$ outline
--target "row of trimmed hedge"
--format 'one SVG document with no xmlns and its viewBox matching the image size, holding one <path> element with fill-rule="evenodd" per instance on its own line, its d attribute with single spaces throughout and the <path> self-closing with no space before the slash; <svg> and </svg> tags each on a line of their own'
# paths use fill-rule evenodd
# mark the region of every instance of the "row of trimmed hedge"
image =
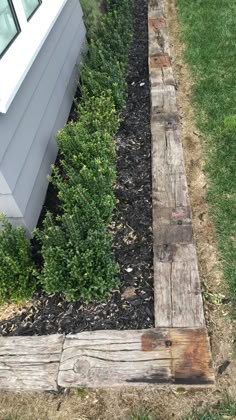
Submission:
<svg viewBox="0 0 236 420">
<path fill-rule="evenodd" d="M 89 32 L 90 36 L 88 53 L 80 73 L 82 98 L 76 108 L 77 120 L 69 123 L 58 133 L 57 140 L 61 157 L 59 166 L 53 166 L 50 180 L 57 190 L 61 202 L 57 217 L 47 212 L 42 229 L 34 231 L 41 244 L 43 261 L 42 270 L 36 277 L 47 293 L 63 293 L 69 300 L 84 298 L 86 301 L 103 298 L 106 292 L 113 287 L 117 281 L 118 268 L 112 252 L 112 237 L 108 230 L 115 204 L 114 185 L 116 176 L 115 163 L 115 148 L 114 137 L 119 125 L 119 114 L 125 103 L 127 91 L 126 79 L 128 60 L 128 51 L 132 36 L 132 0 L 107 0 L 107 12 L 102 17 L 95 30 Z M 13 229 L 6 220 L 2 218 L 3 228 L 0 234 L 0 301 L 17 300 L 28 297 L 35 285 L 35 269 L 31 255 L 30 245 L 24 236 L 22 228 Z"/>
</svg>

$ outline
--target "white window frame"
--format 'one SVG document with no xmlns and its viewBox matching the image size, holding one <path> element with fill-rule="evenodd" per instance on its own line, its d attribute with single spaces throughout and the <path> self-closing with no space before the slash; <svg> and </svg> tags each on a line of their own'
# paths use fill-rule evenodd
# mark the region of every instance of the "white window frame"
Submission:
<svg viewBox="0 0 236 420">
<path fill-rule="evenodd" d="M 7 0 L 7 3 L 10 10 L 15 27 L 17 31 L 15 35 L 9 40 L 8 44 L 6 44 L 4 49 L 1 51 L 0 55 L 0 59 L 1 59 L 11 45 L 15 40 L 21 31 L 21 29 L 19 23 L 18 18 L 15 12 L 12 0 Z"/>
<path fill-rule="evenodd" d="M 29 20 L 27 20 L 21 0 L 12 0 L 21 30 L 19 34 L 0 60 L 0 113 L 6 113 L 10 106 L 21 85 L 47 37 L 68 0 L 43 0 L 43 1 Z"/>
</svg>

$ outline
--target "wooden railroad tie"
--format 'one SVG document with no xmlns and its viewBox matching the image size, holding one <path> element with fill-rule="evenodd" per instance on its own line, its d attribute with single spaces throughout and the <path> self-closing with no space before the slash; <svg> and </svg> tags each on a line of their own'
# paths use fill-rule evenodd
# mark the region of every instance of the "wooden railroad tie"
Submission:
<svg viewBox="0 0 236 420">
<path fill-rule="evenodd" d="M 58 335 L 35 337 L 20 337 L 0 338 L 0 389 L 5 390 L 35 391 L 40 390 L 57 390 L 59 386 L 67 388 L 74 387 L 94 387 L 142 385 L 148 384 L 157 385 L 163 384 L 182 385 L 197 385 L 208 386 L 214 383 L 214 376 L 211 361 L 207 332 L 205 328 L 157 328 L 148 330 L 128 331 L 105 331 L 85 332 L 68 336 Z"/>
<path fill-rule="evenodd" d="M 158 328 L 149 330 L 131 331 L 106 331 L 84 332 L 77 335 L 68 336 L 65 341 L 60 367 L 58 381 L 59 385 L 63 387 L 92 387 L 142 385 L 148 384 L 157 385 L 161 384 L 190 385 L 199 385 L 208 386 L 214 384 L 214 376 L 211 364 L 208 336 L 205 328 L 193 329 L 171 328 Z"/>
<path fill-rule="evenodd" d="M 153 205 L 153 240 L 154 262 L 154 292 L 155 324 L 156 328 L 167 328 L 171 337 L 177 334 L 180 340 L 170 339 L 172 350 L 172 364 L 171 376 L 173 383 L 179 382 L 195 377 L 195 384 L 200 383 L 210 377 L 210 382 L 215 381 L 211 366 L 211 356 L 209 348 L 206 344 L 207 334 L 205 323 L 197 256 L 193 233 L 190 203 L 184 162 L 184 158 L 178 112 L 176 101 L 176 83 L 171 65 L 171 61 L 165 12 L 165 0 L 149 0 L 149 69 L 151 96 L 152 165 Z M 186 346 L 180 354 L 180 358 L 177 363 L 176 358 L 181 340 L 184 340 Z M 201 374 L 192 374 L 198 370 L 206 373 L 201 378 Z"/>
</svg>

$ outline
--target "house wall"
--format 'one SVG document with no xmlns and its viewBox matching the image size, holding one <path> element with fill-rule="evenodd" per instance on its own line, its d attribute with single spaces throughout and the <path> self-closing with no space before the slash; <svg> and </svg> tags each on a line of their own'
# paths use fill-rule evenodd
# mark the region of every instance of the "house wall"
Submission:
<svg viewBox="0 0 236 420">
<path fill-rule="evenodd" d="M 0 114 L 0 211 L 6 214 L 13 224 L 22 223 L 30 233 L 35 227 L 43 205 L 48 185 L 47 176 L 50 172 L 50 166 L 55 160 L 57 153 L 57 149 L 55 141 L 55 135 L 59 128 L 63 127 L 67 120 L 69 114 L 78 80 L 78 70 L 76 63 L 80 62 L 82 52 L 85 46 L 85 28 L 83 23 L 81 6 L 78 0 L 68 0 L 33 64 L 6 114 Z"/>
</svg>

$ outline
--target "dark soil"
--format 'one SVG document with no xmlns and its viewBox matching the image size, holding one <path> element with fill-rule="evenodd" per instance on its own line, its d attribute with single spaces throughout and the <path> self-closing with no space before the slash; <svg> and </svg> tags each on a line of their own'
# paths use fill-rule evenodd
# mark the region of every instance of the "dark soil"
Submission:
<svg viewBox="0 0 236 420">
<path fill-rule="evenodd" d="M 7 321 L 0 322 L 0 335 L 36 335 L 59 333 L 74 333 L 86 330 L 111 329 L 137 329 L 153 327 L 154 321 L 153 311 L 152 230 L 151 191 L 151 159 L 150 111 L 149 106 L 150 100 L 148 66 L 147 10 L 147 0 L 136 0 L 134 21 L 135 27 L 134 41 L 129 53 L 128 98 L 126 108 L 123 115 L 124 119 L 117 136 L 117 170 L 118 176 L 116 188 L 116 193 L 118 204 L 115 214 L 112 229 L 114 233 L 114 251 L 121 270 L 120 287 L 113 291 L 104 302 L 97 302 L 87 305 L 82 302 L 67 302 L 60 295 L 47 296 L 39 291 L 35 294 L 31 307 L 25 308 L 14 318 Z M 46 207 L 52 209 L 56 201 L 55 192 L 49 187 L 46 203 Z"/>
</svg>

